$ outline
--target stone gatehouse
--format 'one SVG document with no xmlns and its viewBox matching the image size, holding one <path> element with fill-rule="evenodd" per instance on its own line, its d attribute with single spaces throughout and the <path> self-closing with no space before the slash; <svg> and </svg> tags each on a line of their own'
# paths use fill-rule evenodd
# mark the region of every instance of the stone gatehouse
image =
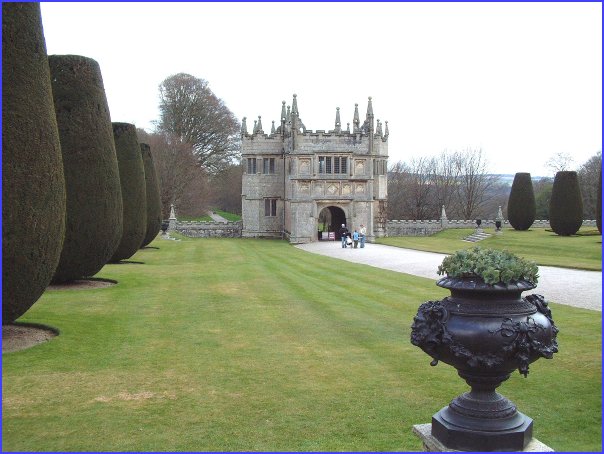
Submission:
<svg viewBox="0 0 604 454">
<path fill-rule="evenodd" d="M 244 171 L 242 185 L 242 237 L 286 238 L 293 243 L 317 242 L 322 227 L 331 232 L 337 232 L 343 223 L 351 231 L 363 224 L 367 229 L 367 241 L 385 235 L 386 225 L 388 138 L 388 121 L 383 127 L 379 119 L 375 122 L 370 96 L 365 120 L 361 125 L 357 103 L 355 106 L 351 131 L 350 122 L 343 130 L 340 119 L 340 109 L 336 108 L 334 130 L 307 130 L 300 117 L 295 93 L 291 107 L 282 102 L 280 125 L 276 128 L 273 120 L 270 134 L 264 134 L 261 118 L 254 122 L 252 134 L 247 131 L 246 118 L 243 118 L 241 133 Z"/>
</svg>

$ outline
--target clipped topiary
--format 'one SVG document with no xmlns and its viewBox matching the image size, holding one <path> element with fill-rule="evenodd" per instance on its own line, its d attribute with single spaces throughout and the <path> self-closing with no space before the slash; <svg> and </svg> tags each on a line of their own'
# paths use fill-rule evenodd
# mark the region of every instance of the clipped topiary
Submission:
<svg viewBox="0 0 604 454">
<path fill-rule="evenodd" d="M 157 235 L 160 231 L 162 218 L 161 217 L 161 204 L 159 184 L 152 157 L 149 144 L 141 143 L 140 145 L 144 168 L 145 173 L 147 210 L 146 215 L 146 233 L 141 248 L 150 243 Z"/>
<path fill-rule="evenodd" d="M 50 282 L 60 257 L 65 229 L 65 194 L 63 168 L 57 127 L 52 97 L 49 69 L 39 3 L 2 3 L 2 235 L 2 324 L 14 322 L 36 302 Z"/>
<path fill-rule="evenodd" d="M 107 263 L 114 253 L 122 237 L 123 208 L 118 165 L 109 110 L 99 65 L 94 59 L 73 55 L 54 55 L 49 58 L 53 95 L 61 145 L 67 197 L 67 210 L 65 239 L 61 256 L 53 281 L 64 282 L 94 275 Z"/>
<path fill-rule="evenodd" d="M 602 233 L 602 171 L 601 167 L 599 172 L 598 189 L 596 215 L 597 216 L 596 221 L 597 227 L 599 232 Z"/>
<path fill-rule="evenodd" d="M 553 231 L 559 235 L 566 236 L 572 235 L 576 233 L 582 225 L 583 211 L 583 203 L 577 173 L 574 171 L 561 171 L 556 174 L 553 185 L 549 211 L 550 215 L 550 225 Z"/>
<path fill-rule="evenodd" d="M 139 144 L 137 138 L 135 125 L 127 123 L 113 123 L 112 124 L 119 169 L 123 208 L 123 228 L 121 240 L 109 262 L 116 262 L 127 259 L 134 255 L 141 245 L 146 234 L 146 190 L 144 169 Z"/>
<path fill-rule="evenodd" d="M 532 182 L 530 173 L 516 173 L 512 185 L 508 201 L 508 219 L 513 228 L 520 231 L 528 230 L 532 225 L 536 217 L 536 205 Z"/>
</svg>

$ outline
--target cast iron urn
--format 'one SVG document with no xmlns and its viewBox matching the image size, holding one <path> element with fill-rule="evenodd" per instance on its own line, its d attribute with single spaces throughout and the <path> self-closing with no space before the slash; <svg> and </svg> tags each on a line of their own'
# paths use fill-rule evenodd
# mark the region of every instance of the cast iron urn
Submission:
<svg viewBox="0 0 604 454">
<path fill-rule="evenodd" d="M 481 277 L 444 277 L 435 284 L 450 291 L 452 295 L 440 301 L 429 301 L 421 305 L 412 325 L 411 341 L 434 359 L 430 364 L 434 366 L 441 361 L 456 368 L 460 377 L 469 384 L 472 390 L 457 397 L 432 417 L 432 435 L 450 449 L 474 451 L 521 451 L 531 441 L 533 420 L 517 410 L 514 404 L 494 390 L 516 369 L 526 377 L 529 371 L 529 364 L 542 357 L 551 358 L 558 350 L 556 338 L 558 332 L 544 296 L 534 294 L 522 298 L 521 293 L 536 287 L 531 281 L 515 280 L 508 283 L 486 284 Z"/>
</svg>

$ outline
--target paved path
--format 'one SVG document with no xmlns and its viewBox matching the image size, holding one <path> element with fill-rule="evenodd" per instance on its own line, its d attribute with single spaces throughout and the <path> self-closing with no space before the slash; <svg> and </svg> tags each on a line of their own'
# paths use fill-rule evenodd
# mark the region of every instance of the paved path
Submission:
<svg viewBox="0 0 604 454">
<path fill-rule="evenodd" d="M 305 244 L 297 245 L 297 247 L 306 251 L 349 261 L 432 279 L 436 280 L 440 278 L 437 273 L 437 269 L 446 255 L 400 248 L 378 244 L 368 243 L 364 249 L 342 248 L 340 241 L 321 241 Z M 539 266 L 539 280 L 538 287 L 531 292 L 544 295 L 547 301 L 578 307 L 602 311 L 602 274 L 598 271 L 586 271 L 544 266 Z"/>
<path fill-rule="evenodd" d="M 217 214 L 212 211 L 208 211 L 208 214 L 214 221 L 227 223 L 228 221 L 227 219 Z"/>
</svg>

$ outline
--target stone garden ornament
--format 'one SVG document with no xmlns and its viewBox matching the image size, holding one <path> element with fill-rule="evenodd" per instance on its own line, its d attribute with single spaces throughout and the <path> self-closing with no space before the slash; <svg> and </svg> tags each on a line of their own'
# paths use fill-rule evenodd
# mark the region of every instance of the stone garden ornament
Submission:
<svg viewBox="0 0 604 454">
<path fill-rule="evenodd" d="M 521 296 L 522 292 L 535 288 L 538 277 L 537 265 L 504 251 L 476 248 L 457 252 L 445 258 L 437 271 L 440 275 L 447 274 L 435 284 L 450 291 L 452 295 L 439 301 L 429 301 L 421 305 L 412 325 L 411 342 L 433 358 L 432 367 L 441 361 L 456 368 L 460 377 L 469 384 L 472 390 L 457 397 L 432 417 L 432 435 L 450 449 L 477 451 L 521 451 L 531 441 L 533 420 L 517 410 L 514 404 L 494 390 L 516 370 L 526 377 L 529 371 L 529 364 L 542 357 L 551 359 L 558 350 L 556 338 L 558 332 L 547 303 L 541 295 Z"/>
</svg>

